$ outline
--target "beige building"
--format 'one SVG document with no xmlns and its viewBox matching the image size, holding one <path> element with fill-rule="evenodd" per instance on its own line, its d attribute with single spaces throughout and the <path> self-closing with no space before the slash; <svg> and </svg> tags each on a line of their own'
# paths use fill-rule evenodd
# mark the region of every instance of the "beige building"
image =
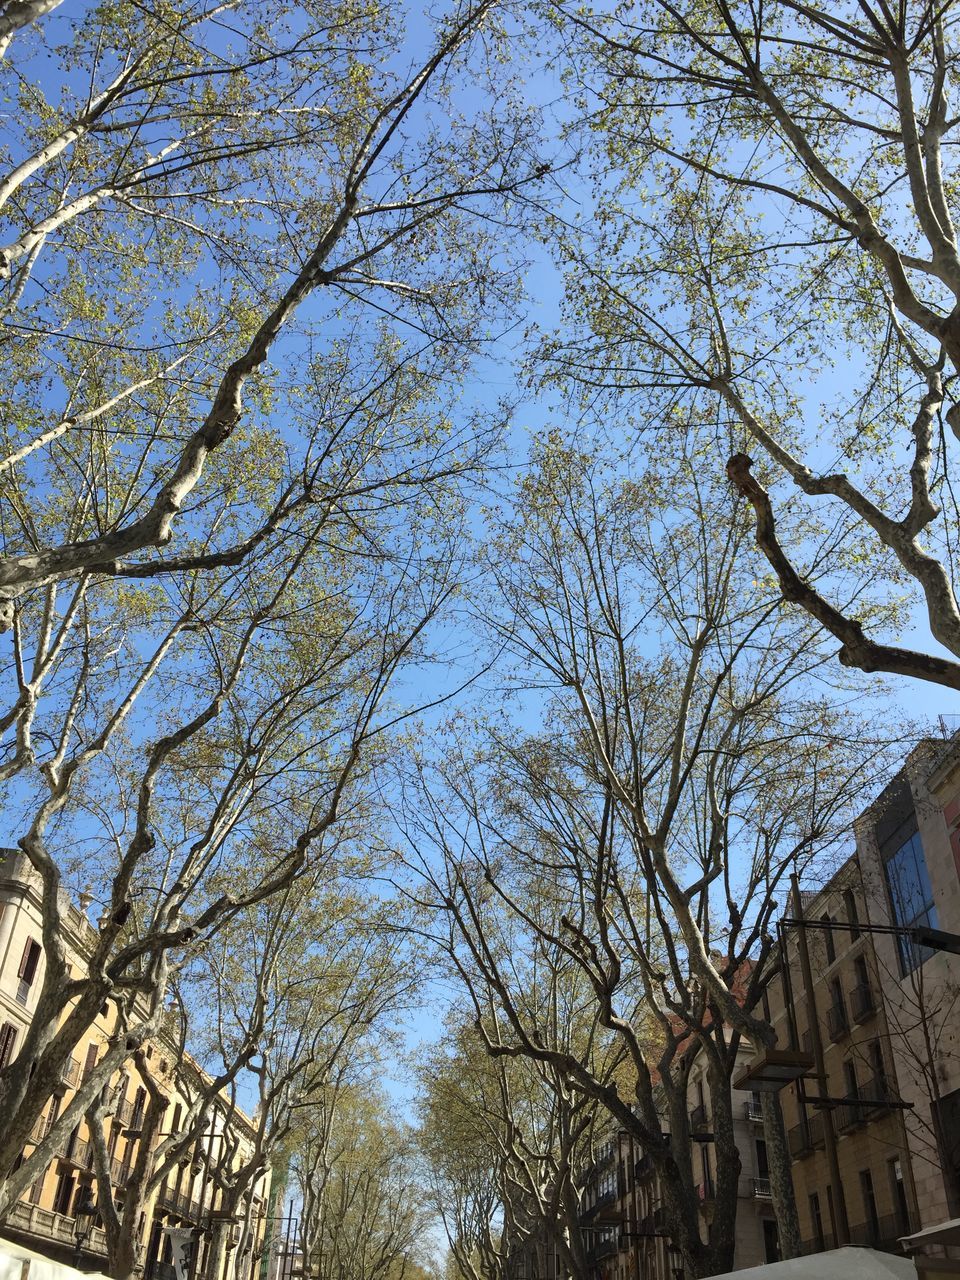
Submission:
<svg viewBox="0 0 960 1280">
<path fill-rule="evenodd" d="M 855 823 L 856 852 L 823 887 L 788 903 L 788 917 L 802 917 L 811 966 L 812 992 L 804 982 L 800 958 L 800 929 L 792 925 L 783 932 L 789 961 L 784 980 L 770 992 L 771 1010 L 780 1045 L 813 1052 L 812 1024 L 819 1027 L 824 1069 L 781 1092 L 805 1249 L 830 1248 L 840 1234 L 855 1243 L 897 1250 L 899 1237 L 960 1214 L 960 955 L 917 945 L 908 931 L 927 927 L 960 936 L 960 740 L 922 742 L 910 755 L 902 771 Z M 828 1158 L 831 1134 L 836 1152 L 839 1188 Z"/>
<path fill-rule="evenodd" d="M 592 1235 L 590 1259 L 597 1280 L 678 1280 L 682 1275 L 682 1257 L 674 1245 L 653 1160 L 624 1132 L 599 1144 L 582 1176 L 583 1196 L 581 1227 Z M 738 1188 L 737 1222 L 734 1264 L 736 1270 L 756 1266 L 779 1258 L 776 1223 L 773 1212 L 759 1098 L 749 1091 L 732 1089 L 734 1134 L 742 1165 Z M 689 1071 L 688 1094 L 694 1165 L 704 1239 L 713 1213 L 716 1164 L 711 1131 L 712 1121 L 705 1063 L 698 1058 Z M 745 1067 L 753 1052 L 746 1046 L 737 1057 Z"/>
<path fill-rule="evenodd" d="M 192 1152 L 152 1193 L 138 1230 L 146 1276 L 173 1280 L 170 1229 L 191 1229 L 199 1244 L 193 1280 L 245 1280 L 254 1273 L 262 1247 L 270 1171 L 257 1180 L 243 1212 L 250 1220 L 247 1249 L 239 1251 L 240 1226 L 231 1227 L 225 1264 L 219 1277 L 209 1275 L 211 1233 L 223 1198 L 217 1170 L 225 1162 L 237 1167 L 253 1149 L 254 1133 L 250 1120 L 225 1102 Z M 78 1259 L 86 1269 L 104 1269 L 107 1255 L 105 1233 L 97 1220 L 78 1246 L 77 1208 L 83 1201 L 98 1198 L 91 1145 L 84 1121 L 58 1141 L 51 1161 L 0 1226 L 0 1234 L 66 1262 Z M 14 1060 L 22 1045 L 42 980 L 41 907 L 38 880 L 25 856 L 15 849 L 0 851 L 0 1068 Z M 136 1065 L 131 1061 L 110 1082 L 118 1101 L 106 1132 L 114 1195 L 121 1204 L 123 1188 L 136 1158 L 148 1093 Z M 176 1133 L 202 1075 L 199 1066 L 161 1038 L 143 1054 L 152 1079 L 169 1099 L 160 1136 Z M 110 1004 L 92 1026 L 65 1067 L 59 1088 L 45 1106 L 24 1155 L 46 1136 L 80 1082 L 96 1064 L 114 1029 L 114 1011 Z M 90 902 L 81 899 L 80 907 L 62 903 L 71 968 L 79 969 L 98 935 L 85 914 Z"/>
<path fill-rule="evenodd" d="M 845 924 L 847 928 L 810 927 L 804 930 L 813 976 L 812 990 L 806 989 L 800 958 L 800 932 L 794 928 L 784 931 L 789 964 L 785 979 L 770 990 L 770 1013 L 781 1045 L 797 1044 L 803 1052 L 814 1055 L 812 1025 L 818 1026 L 824 1066 L 822 1081 L 814 1073 L 781 1093 L 804 1251 L 814 1252 L 833 1247 L 841 1239 L 876 1248 L 898 1250 L 897 1238 L 918 1227 L 917 1200 L 907 1150 L 904 1113 L 898 1102 L 893 1043 L 884 1010 L 881 975 L 874 949 L 874 936 L 859 926 L 868 920 L 857 860 L 851 859 L 819 893 L 803 895 L 802 915 L 809 924 Z M 835 1187 L 826 1153 L 832 1132 L 841 1184 Z M 800 918 L 798 904 L 791 898 L 787 915 Z M 820 1099 L 832 1100 L 829 1105 L 817 1105 Z"/>
</svg>

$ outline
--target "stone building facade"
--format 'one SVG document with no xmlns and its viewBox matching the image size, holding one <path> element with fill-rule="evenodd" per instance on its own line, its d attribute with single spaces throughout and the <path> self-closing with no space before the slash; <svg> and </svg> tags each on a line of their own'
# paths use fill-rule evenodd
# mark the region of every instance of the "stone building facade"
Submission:
<svg viewBox="0 0 960 1280">
<path fill-rule="evenodd" d="M 906 931 L 924 926 L 960 936 L 960 743 L 928 740 L 911 752 L 902 771 L 854 823 L 856 851 L 822 887 L 788 901 L 787 920 L 802 918 L 812 975 L 812 991 L 803 980 L 799 926 L 783 928 L 781 945 L 789 958 L 782 979 L 770 989 L 770 1013 L 781 1044 L 814 1055 L 813 1026 L 819 1030 L 824 1068 L 822 1080 L 814 1067 L 805 1078 L 781 1092 L 805 1250 L 829 1249 L 838 1239 L 898 1251 L 898 1238 L 960 1214 L 960 955 L 918 946 Z M 839 1187 L 828 1157 L 831 1134 L 836 1151 Z"/>
<path fill-rule="evenodd" d="M 139 1229 L 146 1275 L 157 1280 L 173 1280 L 169 1228 L 191 1229 L 199 1246 L 194 1280 L 245 1280 L 256 1273 L 255 1260 L 262 1246 L 269 1185 L 269 1171 L 256 1183 L 251 1200 L 251 1238 L 248 1256 L 241 1258 L 228 1248 L 226 1264 L 220 1277 L 207 1276 L 210 1232 L 221 1198 L 214 1167 L 222 1146 L 228 1147 L 234 1161 L 242 1161 L 252 1148 L 255 1133 L 247 1116 L 225 1102 L 218 1118 L 208 1125 L 209 1137 L 151 1194 Z M 89 1270 L 105 1269 L 107 1253 L 103 1227 L 96 1221 L 79 1246 L 76 1231 L 77 1207 L 85 1199 L 97 1200 L 93 1155 L 85 1121 L 57 1141 L 48 1164 L 0 1225 L 0 1234 L 63 1262 L 75 1262 Z M 13 1061 L 21 1048 L 40 986 L 43 969 L 40 896 L 36 876 L 22 852 L 0 849 L 0 1068 Z M 130 1060 L 108 1085 L 118 1102 L 105 1130 L 114 1194 L 122 1202 L 123 1187 L 136 1160 L 148 1091 L 135 1063 Z M 168 1099 L 161 1134 L 175 1133 L 202 1076 L 199 1066 L 162 1038 L 145 1048 L 144 1059 L 152 1079 Z M 112 1006 L 107 1005 L 77 1047 L 33 1131 L 27 1153 L 46 1137 L 83 1078 L 96 1065 L 115 1029 Z M 98 936 L 86 913 L 90 903 L 82 898 L 79 906 L 62 903 L 71 968 L 78 971 Z M 229 1143 L 224 1141 L 224 1128 L 229 1128 Z"/>
</svg>

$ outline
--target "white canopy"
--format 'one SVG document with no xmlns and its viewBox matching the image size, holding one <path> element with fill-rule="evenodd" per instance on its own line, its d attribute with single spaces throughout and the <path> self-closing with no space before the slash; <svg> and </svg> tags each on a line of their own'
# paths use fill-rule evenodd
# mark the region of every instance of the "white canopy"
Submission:
<svg viewBox="0 0 960 1280">
<path fill-rule="evenodd" d="M 81 1272 L 74 1268 L 34 1252 L 21 1245 L 0 1239 L 0 1280 L 108 1280 L 100 1273 Z"/>
<path fill-rule="evenodd" d="M 913 1261 L 908 1258 L 860 1247 L 846 1247 L 799 1258 L 795 1258 L 729 1273 L 714 1280 L 779 1280 L 917 1280 L 917 1272 Z"/>
<path fill-rule="evenodd" d="M 928 1244 L 955 1245 L 960 1244 L 960 1218 L 946 1221 L 923 1229 L 908 1236 L 901 1237 L 901 1241 L 912 1247 L 922 1246 Z"/>
</svg>

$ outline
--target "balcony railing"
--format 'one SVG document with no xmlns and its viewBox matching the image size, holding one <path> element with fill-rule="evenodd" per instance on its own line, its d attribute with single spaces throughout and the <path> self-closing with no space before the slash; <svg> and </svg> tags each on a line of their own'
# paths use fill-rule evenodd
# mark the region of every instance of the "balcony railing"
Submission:
<svg viewBox="0 0 960 1280">
<path fill-rule="evenodd" d="M 20 979 L 16 994 L 16 998 L 19 1003 L 24 1006 L 28 1005 L 32 984 L 23 979 Z"/>
<path fill-rule="evenodd" d="M 594 1243 L 587 1253 L 587 1263 L 594 1264 L 613 1255 L 617 1252 L 617 1243 L 616 1238 L 601 1239 Z"/>
<path fill-rule="evenodd" d="M 763 1117 L 762 1105 L 758 1102 L 751 1100 L 744 1102 L 744 1112 L 746 1120 L 755 1123 L 762 1123 Z"/>
<path fill-rule="evenodd" d="M 848 1034 L 849 1028 L 846 1011 L 842 1004 L 834 1004 L 827 1009 L 826 1018 L 827 1028 L 830 1039 L 835 1042 L 840 1040 Z"/>
<path fill-rule="evenodd" d="M 850 1002 L 852 1017 L 857 1024 L 862 1023 L 870 1019 L 876 1013 L 876 1005 L 872 989 L 869 983 L 861 983 L 854 987 L 850 994 Z"/>
<path fill-rule="evenodd" d="M 899 1238 L 915 1230 L 915 1225 L 909 1216 L 888 1215 L 869 1222 L 850 1226 L 850 1243 L 893 1253 L 900 1253 Z"/>
<path fill-rule="evenodd" d="M 690 1111 L 690 1125 L 691 1131 L 695 1133 L 704 1131 L 707 1127 L 708 1121 L 706 1105 L 702 1103 Z"/>
<path fill-rule="evenodd" d="M 791 1156 L 796 1159 L 802 1158 L 823 1145 L 824 1141 L 823 1126 L 823 1119 L 820 1114 L 808 1116 L 806 1120 L 791 1128 L 788 1133 L 788 1144 Z"/>
<path fill-rule="evenodd" d="M 890 1110 L 894 1097 L 894 1092 L 884 1076 L 873 1076 L 862 1085 L 859 1091 L 860 1103 L 866 1117 L 870 1117 Z"/>
<path fill-rule="evenodd" d="M 651 1157 L 647 1154 L 642 1154 L 636 1161 L 634 1167 L 634 1173 L 637 1178 L 644 1178 L 650 1175 L 653 1171 L 653 1165 Z"/>
<path fill-rule="evenodd" d="M 880 1077 L 873 1077 L 861 1085 L 855 1094 L 847 1095 L 836 1112 L 836 1127 L 839 1132 L 845 1132 L 887 1112 L 891 1106 L 892 1092 L 886 1080 Z"/>
<path fill-rule="evenodd" d="M 71 1252 L 75 1247 L 75 1220 L 63 1214 L 21 1201 L 11 1207 L 6 1220 L 6 1225 L 32 1236 L 60 1242 L 69 1245 Z M 84 1252 L 106 1256 L 106 1241 L 103 1229 L 94 1227 L 84 1243 Z"/>
<path fill-rule="evenodd" d="M 605 1209 L 614 1204 L 617 1199 L 617 1193 L 615 1189 L 611 1189 L 598 1196 L 591 1204 L 583 1208 L 581 1212 L 581 1221 L 587 1222 L 593 1219 Z"/>
<path fill-rule="evenodd" d="M 157 1203 L 160 1209 L 191 1221 L 198 1222 L 204 1212 L 204 1208 L 198 1200 L 189 1198 L 186 1194 L 163 1189 L 158 1197 Z"/>
<path fill-rule="evenodd" d="M 772 1191 L 769 1177 L 752 1178 L 753 1192 L 754 1199 L 770 1200 L 772 1197 Z"/>
<path fill-rule="evenodd" d="M 804 1255 L 810 1255 L 834 1249 L 835 1244 L 833 1235 L 827 1231 L 823 1231 L 820 1235 L 810 1238 L 803 1239 L 801 1242 L 801 1253 Z"/>
</svg>

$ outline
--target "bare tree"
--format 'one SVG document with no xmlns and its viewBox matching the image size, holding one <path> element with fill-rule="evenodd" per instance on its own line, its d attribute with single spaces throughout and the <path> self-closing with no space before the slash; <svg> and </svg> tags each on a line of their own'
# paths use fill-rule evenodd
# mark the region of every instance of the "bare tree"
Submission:
<svg viewBox="0 0 960 1280">
<path fill-rule="evenodd" d="M 802 680 L 827 660 L 806 627 L 787 618 L 752 576 L 743 551 L 748 528 L 726 499 L 691 469 L 668 469 L 641 485 L 552 440 L 522 485 L 521 517 L 500 532 L 491 569 L 507 608 L 483 615 L 519 658 L 518 681 L 547 694 L 538 734 L 493 721 L 478 742 L 468 730 L 440 763 L 424 763 L 406 805 L 407 839 L 450 930 L 445 943 L 471 991 L 490 1052 L 547 1063 L 604 1106 L 655 1162 L 686 1269 L 698 1276 L 732 1266 L 739 1159 L 733 1129 L 729 1078 L 743 1037 L 758 1048 L 773 1040 L 759 1006 L 768 981 L 777 891 L 788 868 L 829 846 L 842 830 L 877 757 Z M 569 1050 L 527 996 L 530 965 L 546 955 L 579 969 L 596 1022 L 621 1047 L 630 1075 L 614 1083 L 601 1077 L 589 1057 Z M 698 1178 L 692 1166 L 687 1080 L 697 1054 L 706 1058 L 716 1159 L 716 1210 L 702 1240 Z M 783 1178 L 780 1216 L 790 1221 L 789 1178 Z"/>
<path fill-rule="evenodd" d="M 592 1097 L 577 1091 L 553 1065 L 489 1055 L 484 1035 L 473 1026 L 453 1023 L 449 1033 L 424 1062 L 419 1072 L 421 1083 L 419 1141 L 431 1172 L 435 1209 L 442 1219 L 450 1247 L 462 1273 L 474 1280 L 497 1280 L 516 1271 L 517 1259 L 527 1254 L 536 1260 L 536 1275 L 551 1274 L 547 1253 L 558 1258 L 566 1275 L 587 1278 L 591 1230 L 582 1226 L 581 1175 L 590 1158 L 591 1140 L 599 1129 L 605 1138 L 609 1119 Z M 543 967 L 544 996 L 554 1004 L 558 1032 L 585 1050 L 589 1036 L 572 1001 L 564 999 L 564 981 Z"/>
<path fill-rule="evenodd" d="M 957 514 L 954 480 L 960 413 L 956 398 L 960 261 L 954 216 L 956 16 L 934 4 L 842 4 L 827 11 L 803 0 L 685 10 L 668 0 L 645 1 L 619 13 L 565 9 L 565 27 L 602 171 L 599 215 L 583 240 L 566 234 L 571 327 L 549 344 L 556 371 L 601 411 L 622 417 L 632 403 L 645 423 L 666 431 L 690 416 L 715 424 L 713 447 L 754 512 L 756 537 L 783 594 L 841 642 L 839 661 L 868 672 L 885 671 L 960 689 L 960 611 L 955 574 Z M 804 528 L 819 518 L 847 526 L 836 563 L 872 558 L 885 578 L 875 597 L 879 617 L 816 572 Z M 902 589 L 925 612 L 930 644 L 915 650 L 903 643 Z M 763 460 L 755 475 L 749 453 Z"/>
<path fill-rule="evenodd" d="M 294 1163 L 303 1197 L 302 1239 L 304 1258 L 323 1280 L 403 1280 L 409 1264 L 421 1257 L 429 1214 L 425 1204 L 411 1133 L 391 1118 L 384 1102 L 367 1082 L 340 1089 L 335 1104 L 305 1114 L 306 1141 Z"/>
<path fill-rule="evenodd" d="M 478 349 L 477 324 L 503 309 L 493 231 L 534 171 L 526 120 L 509 105 L 458 117 L 456 86 L 483 87 L 487 59 L 500 56 L 495 3 L 468 6 L 437 23 L 432 53 L 405 73 L 396 26 L 314 1 L 276 7 L 266 33 L 252 4 L 233 0 L 210 7 L 127 4 L 49 17 L 55 57 L 90 78 L 67 75 L 56 103 L 27 87 L 7 170 L 7 295 L 1 324 L 23 340 L 0 342 L 8 399 L 0 529 L 8 643 L 0 731 L 0 776 L 8 788 L 10 824 L 36 873 L 43 902 L 44 977 L 18 1057 L 0 1072 L 0 1217 L 126 1059 L 160 1030 L 168 978 L 233 919 L 321 868 L 363 808 L 378 735 L 404 712 L 384 703 L 397 670 L 424 656 L 426 630 L 455 587 L 464 485 L 481 471 L 492 434 L 478 416 L 454 426 L 450 387 Z M 27 1136 L 72 1050 L 105 1001 L 117 1007 L 117 1035 L 47 1136 L 13 1173 Z M 87 886 L 101 913 L 90 954 L 68 955 L 62 925 L 67 891 Z M 32 40 L 22 31 L 0 75 L 17 78 L 18 40 L 29 68 Z M 468 255 L 453 252 L 476 217 Z"/>
</svg>

